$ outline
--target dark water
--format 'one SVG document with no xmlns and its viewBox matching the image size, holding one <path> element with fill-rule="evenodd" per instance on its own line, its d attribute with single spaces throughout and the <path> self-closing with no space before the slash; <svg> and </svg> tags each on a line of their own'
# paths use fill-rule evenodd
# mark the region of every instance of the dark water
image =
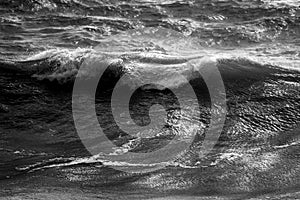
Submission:
<svg viewBox="0 0 300 200">
<path fill-rule="evenodd" d="M 299 51 L 300 19 L 300 3 L 296 0 L 254 0 L 158 1 L 42 0 L 5 0 L 0 2 L 0 145 L 0 192 L 3 199 L 140 199 L 147 198 L 186 199 L 224 199 L 267 198 L 278 199 L 299 198 L 300 172 L 299 124 L 300 120 L 300 55 Z M 131 174 L 113 169 L 114 164 L 129 167 L 128 163 L 112 163 L 90 155 L 81 142 L 75 128 L 72 113 L 72 91 L 74 80 L 82 63 L 90 57 L 112 63 L 98 89 L 96 104 L 98 120 L 106 130 L 106 135 L 119 147 L 115 151 L 122 152 L 130 151 L 147 152 L 165 145 L 175 135 L 189 135 L 197 128 L 198 134 L 190 148 L 168 164 L 166 168 L 153 172 Z M 196 106 L 189 104 L 190 97 L 186 96 L 182 115 L 187 118 L 177 129 L 170 124 L 161 131 L 154 129 L 154 137 L 145 140 L 122 133 L 109 119 L 110 99 L 109 92 L 118 78 L 124 74 L 142 83 L 146 80 L 162 81 L 180 94 L 186 94 L 186 85 L 174 76 L 175 72 L 187 76 L 199 99 L 199 117 L 194 124 L 189 114 Z M 185 64 L 194 57 L 203 58 L 198 66 L 213 62 L 221 72 L 226 90 L 228 111 L 223 131 L 213 151 L 203 158 L 198 157 L 202 142 L 210 117 L 210 102 L 207 89 L 200 78 Z M 159 91 L 153 96 L 150 89 L 137 94 L 135 101 L 142 100 L 150 104 L 158 99 L 162 102 L 168 102 L 171 94 L 165 91 Z M 171 117 L 175 115 L 178 105 L 170 101 L 168 111 Z M 136 122 L 147 121 L 139 107 Z M 120 101 L 119 108 L 125 107 Z"/>
</svg>

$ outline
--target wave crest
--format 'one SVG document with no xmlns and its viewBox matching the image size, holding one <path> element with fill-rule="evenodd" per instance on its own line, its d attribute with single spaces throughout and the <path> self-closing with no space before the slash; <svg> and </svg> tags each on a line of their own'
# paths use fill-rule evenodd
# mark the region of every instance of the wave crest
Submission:
<svg viewBox="0 0 300 200">
<path fill-rule="evenodd" d="M 272 66 L 258 63 L 245 58 L 224 56 L 225 55 L 213 56 L 197 54 L 193 54 L 189 56 L 178 56 L 178 54 L 171 54 L 156 52 L 101 52 L 91 49 L 79 49 L 73 50 L 62 49 L 54 50 L 48 50 L 29 57 L 25 60 L 13 62 L 2 61 L 2 68 L 24 73 L 30 75 L 38 80 L 46 80 L 52 82 L 54 81 L 63 84 L 74 82 L 75 78 L 88 79 L 103 71 L 109 66 L 108 73 L 112 76 L 117 78 L 125 74 L 131 79 L 140 84 L 149 80 L 161 83 L 170 87 L 179 87 L 189 81 L 199 78 L 199 74 L 197 72 L 201 67 L 211 65 L 217 65 L 222 75 L 225 80 L 236 78 L 252 78 L 259 79 L 263 76 L 277 73 L 283 70 Z M 78 74 L 79 69 L 82 64 L 91 65 L 91 68 Z M 197 60 L 197 66 L 190 64 L 191 60 Z M 97 64 L 97 68 L 93 67 Z M 187 80 L 183 80 L 184 76 Z"/>
</svg>

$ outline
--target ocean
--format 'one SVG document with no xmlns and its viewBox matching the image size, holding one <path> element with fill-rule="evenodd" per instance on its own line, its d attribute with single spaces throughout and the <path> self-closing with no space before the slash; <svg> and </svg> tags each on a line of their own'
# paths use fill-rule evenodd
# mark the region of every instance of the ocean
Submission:
<svg viewBox="0 0 300 200">
<path fill-rule="evenodd" d="M 118 0 L 0 0 L 0 195 L 1 199 L 300 199 L 300 194 L 300 37 L 300 0 Z"/>
</svg>

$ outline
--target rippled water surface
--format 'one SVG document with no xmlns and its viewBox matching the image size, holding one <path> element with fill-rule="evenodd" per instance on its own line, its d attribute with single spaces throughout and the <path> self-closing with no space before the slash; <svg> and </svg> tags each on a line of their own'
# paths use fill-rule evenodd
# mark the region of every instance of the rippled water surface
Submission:
<svg viewBox="0 0 300 200">
<path fill-rule="evenodd" d="M 5 0 L 0 2 L 0 185 L 0 194 L 3 198 L 28 199 L 142 199 L 146 198 L 185 199 L 228 199 L 265 198 L 280 199 L 299 198 L 300 170 L 299 132 L 300 128 L 300 76 L 299 67 L 300 3 L 296 0 L 236 0 L 178 1 L 142 0 L 138 1 L 66 0 Z M 132 168 L 130 162 L 114 162 L 103 159 L 103 155 L 91 156 L 82 143 L 75 128 L 72 113 L 72 89 L 76 75 L 83 80 L 96 72 L 88 71 L 78 75 L 79 68 L 88 60 L 110 64 L 107 69 L 100 65 L 95 71 L 106 71 L 98 86 L 96 98 L 97 117 L 107 136 L 116 146 L 114 153 L 123 155 L 127 152 L 150 152 L 160 148 L 178 136 L 180 141 L 191 135 L 196 135 L 191 146 L 166 164 L 165 168 L 149 173 L 125 173 L 113 167 Z M 132 108 L 136 116 L 134 122 L 141 125 L 151 123 L 144 109 L 158 102 L 163 102 L 168 116 L 165 126 L 161 129 L 157 128 L 132 136 L 121 131 L 116 124 L 111 123 L 111 92 L 117 82 L 124 75 L 137 82 L 121 82 L 120 86 L 126 91 L 133 87 L 133 83 L 143 84 L 153 80 L 166 85 L 169 89 L 141 88 L 131 100 L 139 105 Z M 207 156 L 199 158 L 203 140 L 209 126 L 212 113 L 208 89 L 197 70 L 210 65 L 217 66 L 223 79 L 226 92 L 227 113 L 224 127 L 216 146 Z M 191 103 L 191 96 L 187 95 L 188 85 L 180 76 L 186 77 L 198 97 L 199 106 Z M 173 99 L 171 90 L 183 96 L 181 106 Z M 115 101 L 115 110 L 122 110 L 126 105 L 121 101 Z M 162 110 L 159 106 L 153 113 L 154 119 L 160 119 Z M 196 59 L 197 63 L 194 67 L 188 63 Z M 92 116 L 86 116 L 87 122 Z M 126 120 L 119 123 L 128 124 Z"/>
</svg>

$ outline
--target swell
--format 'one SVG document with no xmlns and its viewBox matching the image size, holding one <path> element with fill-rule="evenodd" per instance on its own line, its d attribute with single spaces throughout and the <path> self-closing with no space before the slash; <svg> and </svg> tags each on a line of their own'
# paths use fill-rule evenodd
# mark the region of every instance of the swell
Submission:
<svg viewBox="0 0 300 200">
<path fill-rule="evenodd" d="M 11 51 L 18 54 L 20 47 L 24 53 L 28 51 L 29 45 L 31 50 L 44 49 L 44 43 L 38 42 L 51 38 L 51 45 L 58 47 L 64 46 L 73 47 L 75 44 L 82 47 L 98 45 L 103 37 L 128 30 L 135 29 L 142 27 L 160 27 L 170 28 L 181 33 L 197 37 L 203 46 L 241 46 L 266 42 L 273 42 L 274 40 L 283 41 L 294 43 L 299 34 L 299 8 L 294 5 L 273 5 L 268 2 L 262 1 L 212 1 L 190 2 L 176 1 L 160 2 L 162 1 L 132 2 L 125 1 L 117 2 L 100 1 L 90 0 L 86 1 L 80 0 L 36 0 L 16 1 L 8 0 L 0 3 L 0 8 L 3 14 L 0 15 L 0 28 L 3 35 L 0 46 L 3 52 Z M 13 31 L 14 37 L 11 36 Z"/>
<path fill-rule="evenodd" d="M 88 59 L 93 58 L 97 61 L 110 60 L 114 67 L 121 70 L 112 70 L 108 72 L 119 75 L 126 73 L 144 72 L 149 75 L 160 70 L 167 73 L 162 75 L 168 77 L 168 73 L 173 74 L 172 68 L 184 74 L 190 69 L 185 65 L 189 60 L 198 59 L 203 60 L 199 67 L 212 62 L 216 64 L 221 73 L 225 83 L 231 82 L 228 93 L 228 102 L 229 110 L 227 122 L 219 142 L 212 154 L 203 160 L 199 160 L 198 155 L 200 143 L 195 145 L 179 159 L 166 164 L 167 168 L 163 171 L 156 172 L 139 179 L 131 180 L 136 186 L 156 189 L 160 191 L 174 191 L 200 193 L 204 191 L 209 193 L 211 188 L 216 188 L 216 192 L 222 193 L 251 192 L 256 191 L 261 192 L 298 186 L 299 180 L 298 143 L 299 145 L 298 129 L 294 129 L 299 121 L 299 72 L 283 69 L 275 66 L 267 65 L 244 58 L 239 58 L 232 56 L 216 56 L 207 60 L 201 58 L 201 54 L 194 53 L 189 56 L 181 57 L 159 52 L 152 53 L 146 52 L 95 52 L 89 49 L 78 49 L 73 51 L 67 50 L 51 50 L 32 56 L 26 60 L 12 61 L 2 61 L 2 70 L 12 70 L 17 73 L 23 73 L 41 80 L 61 81 L 62 87 L 67 83 L 73 82 L 80 66 Z M 41 162 L 17 168 L 16 174 L 21 174 L 29 172 L 40 172 L 47 169 L 54 169 L 65 175 L 72 174 L 77 168 L 82 179 L 75 179 L 79 182 L 88 178 L 96 180 L 98 184 L 106 184 L 97 179 L 98 175 L 88 170 L 94 166 L 102 171 L 109 167 L 136 167 L 128 163 L 112 162 L 95 157 L 90 158 L 68 158 L 46 159 Z M 131 175 L 124 174 L 108 183 L 114 183 Z M 136 65 L 128 65 L 132 62 Z M 245 85 L 249 80 L 249 85 Z"/>
<path fill-rule="evenodd" d="M 182 10 L 180 7 L 190 8 L 195 7 L 195 9 L 199 9 L 204 10 L 210 9 L 210 10 L 222 12 L 234 15 L 239 14 L 249 14 L 249 9 L 253 13 L 261 13 L 265 12 L 273 14 L 276 12 L 284 13 L 289 8 L 293 8 L 297 7 L 297 2 L 271 1 L 261 0 L 253 2 L 254 1 L 237 1 L 233 0 L 219 1 L 212 0 L 206 1 L 200 1 L 196 2 L 188 1 L 166 1 L 168 2 L 160 1 L 137 1 L 133 2 L 123 1 L 103 1 L 89 0 L 85 1 L 79 0 L 7 0 L 0 3 L 1 7 L 15 9 L 15 11 L 38 11 L 42 9 L 55 10 L 53 9 L 60 10 L 62 6 L 62 8 L 69 8 L 74 7 L 79 10 L 93 11 L 92 7 L 95 9 L 100 6 L 107 5 L 108 8 L 104 11 L 112 10 L 118 6 L 122 7 L 123 9 L 130 6 L 137 6 L 141 7 L 150 6 L 156 5 L 169 8 L 175 10 Z"/>
</svg>

